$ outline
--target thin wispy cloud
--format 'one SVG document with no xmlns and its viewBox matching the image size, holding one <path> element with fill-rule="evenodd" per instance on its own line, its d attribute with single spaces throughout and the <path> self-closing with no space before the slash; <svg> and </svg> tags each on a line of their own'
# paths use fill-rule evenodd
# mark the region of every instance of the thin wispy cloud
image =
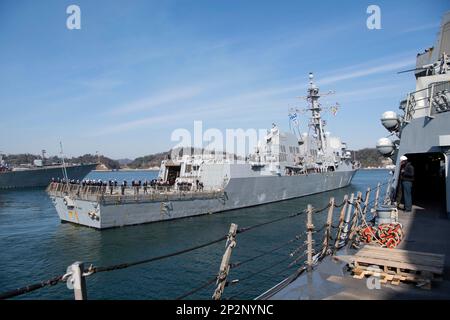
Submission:
<svg viewBox="0 0 450 320">
<path fill-rule="evenodd" d="M 91 90 L 98 90 L 102 91 L 107 90 L 111 90 L 116 88 L 124 84 L 124 81 L 116 79 L 108 78 L 97 78 L 95 79 L 85 80 L 80 82 L 80 84 L 86 87 Z"/>
<path fill-rule="evenodd" d="M 110 115 L 121 115 L 138 111 L 146 110 L 150 110 L 156 107 L 195 97 L 206 91 L 204 87 L 196 86 L 191 86 L 193 87 L 188 87 L 166 90 L 162 92 L 151 95 L 147 97 L 132 101 L 110 111 Z"/>
<path fill-rule="evenodd" d="M 340 99 L 344 98 L 359 97 L 363 99 L 365 98 L 369 95 L 371 95 L 375 93 L 380 93 L 382 94 L 387 92 L 391 92 L 392 90 L 396 90 L 403 87 L 401 84 L 395 84 L 391 85 L 385 85 L 373 87 L 364 88 L 355 90 L 348 91 L 338 92 L 335 96 Z"/>
<path fill-rule="evenodd" d="M 416 54 L 434 43 L 435 38 L 431 31 L 437 31 L 442 9 L 449 6 L 444 0 L 433 4 L 410 5 L 406 0 L 383 2 L 383 30 L 367 30 L 365 5 L 287 1 L 280 6 L 266 4 L 256 6 L 252 1 L 222 2 L 219 6 L 191 1 L 184 1 L 176 6 L 140 0 L 124 9 L 119 0 L 110 0 L 106 7 L 96 2 L 83 2 L 82 7 L 86 21 L 82 30 L 66 31 L 63 18 L 59 28 L 55 28 L 56 13 L 62 8 L 51 1 L 47 6 L 36 6 L 31 1 L 23 5 L 24 10 L 10 10 L 1 33 L 0 70 L 1 99 L 5 121 L 1 120 L 0 137 L 16 131 L 15 139 L 6 139 L 0 147 L 7 152 L 39 152 L 43 146 L 51 152 L 55 132 L 60 132 L 73 141 L 73 154 L 91 152 L 105 147 L 104 153 L 124 157 L 142 154 L 141 144 L 147 144 L 149 153 L 167 148 L 171 141 L 166 132 L 178 127 L 191 128 L 193 120 L 204 120 L 208 126 L 220 128 L 241 126 L 256 127 L 285 120 L 289 107 L 305 107 L 305 101 L 297 97 L 306 95 L 309 71 L 314 71 L 317 84 L 323 93 L 330 89 L 337 91 L 329 100 L 342 102 L 343 112 L 357 113 L 361 122 L 375 132 L 380 123 L 373 120 L 385 107 L 398 103 L 397 97 L 415 85 L 413 74 L 396 75 L 397 71 L 414 67 Z M 345 129 L 338 133 L 349 136 L 352 129 L 345 125 L 349 118 L 336 118 L 336 123 Z M 357 135 L 351 140 L 364 146 L 377 136 L 363 139 Z M 24 23 L 39 25 L 38 29 L 21 28 Z M 67 131 L 67 121 L 76 129 Z M 118 149 L 111 141 L 123 144 Z M 23 130 L 17 130 L 17 123 L 21 124 Z M 85 141 L 78 139 L 84 133 Z M 120 14 L 120 19 L 110 19 Z M 404 21 L 420 21 L 414 24 Z M 324 15 L 324 10 L 333 14 Z"/>
<path fill-rule="evenodd" d="M 342 73 L 325 77 L 320 80 L 321 84 L 328 84 L 346 80 L 354 79 L 372 75 L 381 73 L 386 72 L 390 72 L 399 71 L 404 68 L 410 66 L 415 65 L 417 59 L 413 58 L 408 58 L 400 61 L 391 62 L 380 65 L 373 64 L 369 63 L 365 68 L 359 68 L 356 70 Z M 377 65 L 373 66 L 369 67 L 369 65 Z"/>
<path fill-rule="evenodd" d="M 409 33 L 416 32 L 433 29 L 437 29 L 440 25 L 439 21 L 434 22 L 417 26 L 416 26 L 402 30 L 399 31 L 399 34 L 404 34 Z"/>
<path fill-rule="evenodd" d="M 243 110 L 256 110 L 263 105 L 273 107 L 283 107 L 288 108 L 287 101 L 295 102 L 299 93 L 303 93 L 307 86 L 306 75 L 304 84 L 291 83 L 284 86 L 262 88 L 252 91 L 242 92 L 241 94 L 204 101 L 184 101 L 187 99 L 196 97 L 203 91 L 196 87 L 170 91 L 148 98 L 136 101 L 113 111 L 116 115 L 144 109 L 150 109 L 156 106 L 162 106 L 168 112 L 177 107 L 172 104 L 182 100 L 185 107 L 177 110 L 173 116 L 162 116 L 152 117 L 140 120 L 126 122 L 100 130 L 98 134 L 107 134 L 123 132 L 140 128 L 146 125 L 162 123 L 168 120 L 173 124 L 175 120 L 181 120 L 194 117 L 201 119 L 213 118 L 218 119 L 231 113 L 235 114 Z M 317 79 L 317 83 L 321 86 L 343 81 L 343 82 L 358 78 L 368 77 L 377 74 L 394 71 L 407 67 L 415 63 L 415 59 L 403 59 L 393 62 L 386 62 L 380 65 L 380 58 L 366 63 L 338 69 L 326 77 Z M 335 98 L 345 98 L 385 92 L 397 88 L 395 84 L 365 88 L 356 90 L 338 93 Z M 393 57 L 386 57 L 385 61 L 391 61 Z M 290 101 L 288 94 L 292 93 Z"/>
<path fill-rule="evenodd" d="M 169 121 L 175 117 L 171 115 L 164 115 L 162 116 L 158 116 L 148 117 L 132 121 L 129 121 L 104 127 L 92 132 L 89 132 L 88 135 L 92 137 L 119 133 L 139 128 L 148 127 L 152 125 Z"/>
</svg>

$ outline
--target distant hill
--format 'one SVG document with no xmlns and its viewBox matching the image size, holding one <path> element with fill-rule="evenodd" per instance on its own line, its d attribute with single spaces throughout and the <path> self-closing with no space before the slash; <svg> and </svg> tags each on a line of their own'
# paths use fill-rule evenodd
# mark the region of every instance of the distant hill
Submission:
<svg viewBox="0 0 450 320">
<path fill-rule="evenodd" d="M 128 168 L 137 169 L 145 169 L 157 166 L 158 168 L 161 164 L 161 161 L 169 158 L 173 151 L 182 157 L 183 151 L 180 147 L 179 149 L 170 150 L 166 152 L 163 152 L 136 158 L 135 160 L 127 165 Z M 192 147 L 190 151 L 192 155 L 195 151 L 200 152 L 206 151 L 204 149 L 194 148 Z M 225 154 L 225 152 L 222 153 Z"/>
<path fill-rule="evenodd" d="M 115 160 L 109 158 L 102 155 L 96 156 L 98 155 L 86 154 L 85 155 L 68 159 L 68 162 L 75 163 L 98 163 L 102 164 L 108 169 L 118 169 L 121 167 L 119 163 Z"/>
<path fill-rule="evenodd" d="M 366 148 L 356 151 L 352 151 L 352 159 L 354 154 L 355 159 L 361 162 L 362 167 L 381 167 L 385 165 L 388 158 L 384 157 L 378 152 L 376 148 Z M 142 169 L 151 167 L 156 166 L 160 166 L 162 160 L 167 159 L 171 151 L 166 152 L 158 153 L 137 158 L 126 166 L 130 168 L 135 169 Z"/>
<path fill-rule="evenodd" d="M 40 159 L 40 156 L 26 153 L 28 154 L 16 154 L 4 155 L 3 158 L 7 164 L 8 164 L 12 166 L 18 166 L 22 164 L 32 164 L 34 160 L 39 159 Z"/>
<path fill-rule="evenodd" d="M 131 162 L 126 165 L 128 168 L 137 169 L 145 169 L 156 166 L 160 166 L 162 160 L 167 159 L 170 153 L 170 151 L 159 153 L 139 157 L 135 159 Z"/>
<path fill-rule="evenodd" d="M 82 156 L 69 158 L 64 160 L 68 163 L 78 163 L 76 164 L 85 163 L 95 163 L 99 162 L 104 165 L 108 169 L 120 169 L 120 164 L 116 161 L 104 156 L 100 155 L 100 156 L 90 154 L 86 154 Z M 11 154 L 3 157 L 6 163 L 12 166 L 28 165 L 33 163 L 33 161 L 37 159 L 41 159 L 41 155 L 27 154 Z M 62 163 L 62 158 L 55 156 L 46 158 L 45 163 L 48 164 L 58 164 Z"/>
<path fill-rule="evenodd" d="M 366 148 L 355 151 L 353 151 L 356 160 L 360 161 L 361 164 L 363 168 L 370 167 L 380 167 L 384 166 L 388 158 L 387 158 L 383 156 L 378 152 L 376 148 Z"/>
<path fill-rule="evenodd" d="M 127 158 L 116 160 L 111 159 L 107 157 L 88 154 L 82 156 L 66 159 L 66 163 L 95 163 L 99 162 L 109 169 L 129 168 L 134 169 L 147 169 L 151 167 L 160 166 L 162 160 L 168 159 L 172 150 L 169 151 L 157 153 L 140 157 L 133 160 Z M 352 157 L 361 162 L 362 167 L 381 167 L 385 165 L 388 158 L 383 157 L 375 148 L 366 148 L 352 152 Z M 36 159 L 40 159 L 40 155 L 26 154 L 12 154 L 4 156 L 4 160 L 9 164 L 13 166 L 18 166 L 22 164 L 31 164 Z M 62 161 L 60 157 L 54 156 L 46 159 L 46 163 L 61 163 Z M 177 151 L 181 156 L 181 150 Z M 192 152 L 196 149 L 192 148 Z"/>
<path fill-rule="evenodd" d="M 128 165 L 129 163 L 133 162 L 133 160 L 128 158 L 123 158 L 125 159 L 118 159 L 114 160 L 116 161 L 122 166 Z"/>
</svg>

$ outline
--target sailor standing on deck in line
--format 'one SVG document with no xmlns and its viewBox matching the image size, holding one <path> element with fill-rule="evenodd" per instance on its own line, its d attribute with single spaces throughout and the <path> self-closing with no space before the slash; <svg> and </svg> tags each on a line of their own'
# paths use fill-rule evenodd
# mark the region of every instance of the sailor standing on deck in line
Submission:
<svg viewBox="0 0 450 320">
<path fill-rule="evenodd" d="M 127 184 L 126 180 L 124 180 L 121 185 L 121 195 L 124 195 L 126 186 Z"/>
<path fill-rule="evenodd" d="M 148 182 L 146 179 L 143 183 L 143 188 L 144 194 L 145 194 L 149 193 L 147 192 Z"/>
<path fill-rule="evenodd" d="M 412 186 L 414 179 L 414 168 L 410 161 L 408 161 L 407 157 L 403 156 L 401 157 L 402 161 L 402 162 L 406 161 L 406 163 L 400 174 L 402 183 L 404 199 L 405 207 L 405 212 L 411 212 L 412 208 Z"/>
<path fill-rule="evenodd" d="M 108 184 L 109 186 L 111 196 L 113 193 L 113 181 L 111 180 L 109 180 Z"/>
</svg>

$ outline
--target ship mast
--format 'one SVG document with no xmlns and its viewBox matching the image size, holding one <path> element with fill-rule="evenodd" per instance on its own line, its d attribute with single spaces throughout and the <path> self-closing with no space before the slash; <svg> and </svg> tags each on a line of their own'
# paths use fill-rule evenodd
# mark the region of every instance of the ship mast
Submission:
<svg viewBox="0 0 450 320">
<path fill-rule="evenodd" d="M 311 124 L 313 126 L 318 139 L 318 147 L 319 151 L 324 152 L 325 141 L 323 127 L 323 122 L 321 118 L 321 115 L 320 111 L 322 110 L 318 101 L 320 97 L 319 93 L 319 89 L 314 83 L 313 79 L 314 77 L 313 73 L 309 73 L 309 77 L 310 81 L 308 91 L 307 101 L 310 103 L 308 110 L 312 111 Z"/>
<path fill-rule="evenodd" d="M 61 140 L 60 142 L 61 156 L 62 160 L 63 166 L 62 165 L 63 176 L 66 181 L 66 185 L 70 184 L 68 182 L 68 177 L 66 167 L 65 158 L 64 160 L 63 146 Z"/>
</svg>

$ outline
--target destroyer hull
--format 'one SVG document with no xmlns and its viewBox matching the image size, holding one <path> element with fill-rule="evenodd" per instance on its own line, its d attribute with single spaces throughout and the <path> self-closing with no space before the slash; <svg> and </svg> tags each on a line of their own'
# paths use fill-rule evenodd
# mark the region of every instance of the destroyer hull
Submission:
<svg viewBox="0 0 450 320">
<path fill-rule="evenodd" d="M 123 203 L 114 203 L 101 201 L 79 200 L 74 200 L 74 207 L 69 210 L 63 196 L 51 196 L 61 221 L 69 222 L 100 229 L 147 223 L 215 213 L 291 199 L 332 190 L 348 186 L 357 170 L 350 170 L 294 176 L 277 176 L 232 178 L 229 182 L 221 195 L 213 198 L 189 197 L 174 200 L 158 201 L 139 201 Z"/>
<path fill-rule="evenodd" d="M 52 178 L 63 178 L 63 174 L 62 167 L 58 166 L 59 167 L 45 167 L 34 169 L 19 171 L 13 171 L 0 173 L 0 189 L 24 188 L 39 187 L 47 187 Z M 96 167 L 96 164 L 87 164 L 85 165 L 81 165 L 67 166 L 66 168 L 69 179 L 81 180 L 91 171 Z"/>
</svg>

